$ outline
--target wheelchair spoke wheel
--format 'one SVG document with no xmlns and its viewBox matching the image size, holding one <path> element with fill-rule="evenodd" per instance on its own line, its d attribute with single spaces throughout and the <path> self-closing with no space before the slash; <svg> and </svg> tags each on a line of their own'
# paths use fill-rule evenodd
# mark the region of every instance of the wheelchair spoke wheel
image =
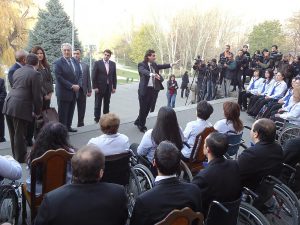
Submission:
<svg viewBox="0 0 300 225">
<path fill-rule="evenodd" d="M 137 197 L 141 192 L 141 187 L 138 179 L 133 169 L 131 167 L 130 172 L 129 182 L 128 186 L 125 187 L 128 199 L 128 206 L 129 216 L 131 216 L 132 212 L 135 202 L 135 201 Z"/>
<path fill-rule="evenodd" d="M 180 170 L 177 174 L 177 176 L 179 179 L 179 180 L 184 182 L 191 183 L 193 179 L 193 177 L 191 172 L 187 165 L 181 160 L 180 165 Z"/>
<path fill-rule="evenodd" d="M 293 139 L 299 137 L 300 137 L 300 127 L 292 126 L 290 127 L 284 128 L 282 132 L 280 132 L 279 137 L 279 143 L 282 145 L 280 146 L 284 146 L 284 145 L 288 140 Z"/>
<path fill-rule="evenodd" d="M 271 202 L 272 205 L 269 210 L 265 214 L 266 218 L 270 221 L 271 224 L 278 225 L 296 225 L 298 224 L 298 220 L 297 209 L 289 199 L 282 192 L 275 188 L 274 189 L 273 197 L 271 198 L 272 204 Z"/>
<path fill-rule="evenodd" d="M 13 224 L 18 224 L 19 212 L 19 208 L 18 197 L 13 187 L 9 185 L 2 185 L 4 186 L 0 186 L 0 224 L 6 222 Z"/>
<path fill-rule="evenodd" d="M 141 193 L 146 191 L 152 188 L 152 186 L 153 188 L 154 178 L 150 170 L 145 166 L 141 164 L 138 164 L 133 167 L 133 169 L 135 174 L 140 184 L 141 189 Z"/>
<path fill-rule="evenodd" d="M 267 220 L 263 214 L 250 204 L 243 202 L 241 202 L 240 207 L 238 221 L 237 225 L 270 225 L 269 221 Z"/>
</svg>

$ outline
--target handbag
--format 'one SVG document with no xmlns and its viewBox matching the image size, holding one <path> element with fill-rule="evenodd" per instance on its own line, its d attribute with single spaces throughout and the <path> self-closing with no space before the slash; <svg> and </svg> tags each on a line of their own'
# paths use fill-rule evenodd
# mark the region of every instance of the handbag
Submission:
<svg viewBox="0 0 300 225">
<path fill-rule="evenodd" d="M 59 122 L 59 119 L 58 114 L 55 108 L 51 107 L 50 108 L 43 110 L 40 116 L 36 118 L 35 123 L 36 128 L 38 131 L 46 124 L 50 122 Z"/>
</svg>

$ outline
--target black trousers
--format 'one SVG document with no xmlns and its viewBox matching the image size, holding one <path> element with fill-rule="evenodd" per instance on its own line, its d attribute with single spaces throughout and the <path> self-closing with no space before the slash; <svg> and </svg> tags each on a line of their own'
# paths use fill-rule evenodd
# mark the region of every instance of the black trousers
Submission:
<svg viewBox="0 0 300 225">
<path fill-rule="evenodd" d="M 86 94 L 84 93 L 82 88 L 80 88 L 79 93 L 77 100 L 77 104 L 78 120 L 77 127 L 85 126 L 84 125 L 84 120 L 86 108 Z"/>
<path fill-rule="evenodd" d="M 76 98 L 74 94 L 74 97 L 72 101 L 63 101 L 58 99 L 57 102 L 58 106 L 58 110 L 59 122 L 63 124 L 68 128 L 71 128 L 74 112 L 76 103 Z"/>
<path fill-rule="evenodd" d="M 27 148 L 26 137 L 27 131 L 28 121 L 27 121 L 6 115 L 6 119 L 10 137 L 11 146 L 13 157 L 20 163 L 24 163 L 26 159 L 27 152 Z"/>
<path fill-rule="evenodd" d="M 155 110 L 155 108 L 158 96 L 159 92 L 160 91 L 155 90 L 154 93 L 152 104 L 150 110 L 150 112 L 154 112 Z"/>
<path fill-rule="evenodd" d="M 105 93 L 95 93 L 95 100 L 94 111 L 94 115 L 95 119 L 99 120 L 101 116 L 102 100 L 104 105 L 103 108 L 103 114 L 105 114 L 109 113 L 109 109 L 111 93 L 109 86 L 110 85 L 107 85 Z"/>
<path fill-rule="evenodd" d="M 264 98 L 264 96 L 256 95 L 254 95 L 250 97 L 250 101 L 249 101 L 247 113 L 251 114 L 251 112 L 254 106 L 258 100 Z"/>
<path fill-rule="evenodd" d="M 0 118 L 0 139 L 4 139 L 5 137 L 5 127 L 4 120 L 5 122 L 4 114 L 2 114 L 3 104 L 3 102 L 1 102 L 0 105 L 0 111 L 1 109 Z"/>
<path fill-rule="evenodd" d="M 261 99 L 260 98 L 252 108 L 250 113 L 249 114 L 253 116 L 257 116 L 260 111 L 263 107 L 271 102 L 275 101 L 275 100 L 271 98 L 272 99 L 268 99 L 262 98 Z"/>
<path fill-rule="evenodd" d="M 252 95 L 253 97 L 253 94 L 249 92 L 244 91 L 240 91 L 242 92 L 239 92 L 238 100 L 238 104 L 241 106 L 243 106 L 243 108 L 247 109 L 247 99 L 251 97 Z"/>
<path fill-rule="evenodd" d="M 135 124 L 140 126 L 143 127 L 144 127 L 146 123 L 146 119 L 150 111 L 151 107 L 153 103 L 153 99 L 155 96 L 155 91 L 153 87 L 147 87 L 145 93 L 144 91 L 144 95 L 141 95 L 139 92 L 139 106 L 140 106 L 139 110 L 139 114 L 136 120 L 135 119 Z"/>
</svg>

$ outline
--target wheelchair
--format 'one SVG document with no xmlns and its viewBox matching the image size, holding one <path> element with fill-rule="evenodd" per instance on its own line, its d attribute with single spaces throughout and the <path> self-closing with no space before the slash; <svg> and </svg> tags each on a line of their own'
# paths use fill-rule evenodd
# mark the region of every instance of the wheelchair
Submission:
<svg viewBox="0 0 300 225">
<path fill-rule="evenodd" d="M 21 204 L 21 200 L 20 202 L 21 197 L 20 184 L 14 181 L 4 182 L 5 181 L 0 181 L 0 224 L 7 222 L 8 223 L 14 224 L 18 224 L 20 214 Z"/>
<path fill-rule="evenodd" d="M 283 122 L 279 121 L 275 121 L 276 126 L 276 130 L 277 142 L 282 146 L 284 146 L 287 141 L 295 138 L 300 137 L 300 127 L 296 125 L 287 122 L 289 121 L 285 120 Z"/>
<path fill-rule="evenodd" d="M 127 194 L 128 199 L 128 203 L 129 217 L 131 215 L 135 201 L 138 195 L 153 187 L 154 179 L 151 173 L 148 168 L 143 165 L 136 163 L 136 158 L 130 150 L 129 152 L 108 156 L 106 156 L 105 167 L 105 171 L 103 176 L 102 181 L 106 182 L 119 184 L 124 186 Z"/>
</svg>

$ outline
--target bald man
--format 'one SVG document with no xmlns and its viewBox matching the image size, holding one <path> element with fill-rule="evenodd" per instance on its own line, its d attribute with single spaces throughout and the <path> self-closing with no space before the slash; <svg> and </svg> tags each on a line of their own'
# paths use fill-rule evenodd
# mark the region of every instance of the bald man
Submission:
<svg viewBox="0 0 300 225">
<path fill-rule="evenodd" d="M 17 52 L 16 50 L 15 57 L 16 63 L 10 68 L 8 74 L 8 78 L 10 85 L 11 89 L 13 85 L 13 75 L 16 70 L 20 68 L 26 64 L 26 57 L 28 54 L 29 53 L 24 50 L 18 50 Z"/>
</svg>

